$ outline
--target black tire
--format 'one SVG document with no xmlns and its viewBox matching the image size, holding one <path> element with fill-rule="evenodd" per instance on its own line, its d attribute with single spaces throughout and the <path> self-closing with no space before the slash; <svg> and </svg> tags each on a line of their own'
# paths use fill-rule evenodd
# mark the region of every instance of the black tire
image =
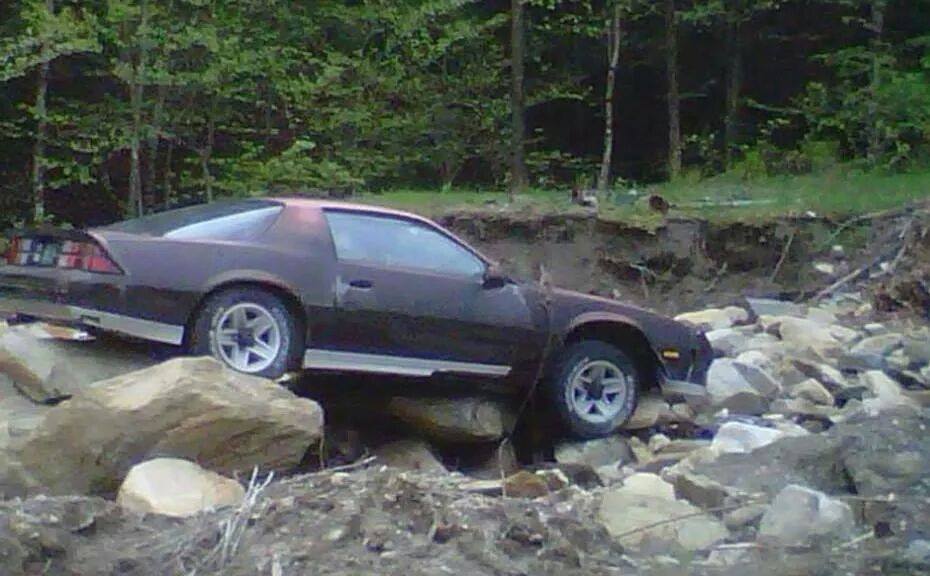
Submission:
<svg viewBox="0 0 930 576">
<path fill-rule="evenodd" d="M 213 356 L 231 368 L 238 369 L 223 358 L 216 337 L 218 324 L 230 308 L 239 305 L 252 305 L 260 307 L 268 312 L 276 325 L 280 338 L 280 346 L 269 365 L 257 371 L 249 371 L 250 374 L 267 378 L 277 379 L 292 371 L 300 369 L 303 352 L 303 339 L 299 322 L 280 298 L 271 293 L 260 288 L 248 287 L 236 287 L 227 289 L 210 296 L 201 309 L 195 320 L 188 348 L 191 354 L 201 356 Z"/>
<path fill-rule="evenodd" d="M 634 363 L 626 353 L 611 344 L 596 340 L 585 340 L 568 345 L 558 356 L 550 376 L 545 383 L 547 396 L 560 420 L 571 435 L 587 439 L 600 438 L 611 434 L 630 419 L 636 408 L 638 397 L 639 377 Z M 612 395 L 600 389 L 600 404 L 591 399 L 590 392 L 583 393 L 580 398 L 574 385 L 576 376 L 592 367 L 606 367 L 609 372 L 613 366 L 623 378 L 612 378 L 611 388 L 623 390 Z M 592 402 L 591 412 L 581 413 L 586 402 Z M 599 412 L 600 406 L 607 406 L 606 415 Z"/>
</svg>

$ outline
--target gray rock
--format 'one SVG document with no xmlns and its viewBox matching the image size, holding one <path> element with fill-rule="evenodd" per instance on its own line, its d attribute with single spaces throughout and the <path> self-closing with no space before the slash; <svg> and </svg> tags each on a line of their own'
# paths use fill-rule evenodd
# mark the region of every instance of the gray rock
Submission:
<svg viewBox="0 0 930 576">
<path fill-rule="evenodd" d="M 771 299 L 746 298 L 749 307 L 756 316 L 787 316 L 804 317 L 804 309 L 801 305 L 788 301 L 783 301 Z"/>
<path fill-rule="evenodd" d="M 751 384 L 737 364 L 735 360 L 727 359 L 718 359 L 713 362 L 708 373 L 708 379 L 707 390 L 713 405 L 719 408 L 724 407 L 733 410 L 737 407 L 755 408 L 760 404 L 766 404 L 763 395 Z"/>
<path fill-rule="evenodd" d="M 740 348 L 747 340 L 746 334 L 742 331 L 736 328 L 723 328 L 706 333 L 706 336 L 717 357 L 735 356 Z"/>
<path fill-rule="evenodd" d="M 913 564 L 926 564 L 930 563 L 930 541 L 922 539 L 918 539 L 910 542 L 907 547 L 902 558 L 907 562 Z"/>
<path fill-rule="evenodd" d="M 554 451 L 555 460 L 560 464 L 582 464 L 597 468 L 608 465 L 615 466 L 627 464 L 634 462 L 635 458 L 633 451 L 628 443 L 623 437 L 615 435 L 609 437 L 587 441 L 565 441 L 557 444 Z"/>
<path fill-rule="evenodd" d="M 904 352 L 911 360 L 919 365 L 930 365 L 930 332 L 919 332 L 907 336 L 903 341 L 903 348 Z"/>
<path fill-rule="evenodd" d="M 763 396 L 770 399 L 779 395 L 782 390 L 781 384 L 767 371 L 761 367 L 738 360 L 732 364 L 738 370 L 753 389 Z"/>
<path fill-rule="evenodd" d="M 870 414 L 874 414 L 902 409 L 917 409 L 916 403 L 905 394 L 901 386 L 881 371 L 875 370 L 862 374 L 862 381 L 873 397 L 864 400 L 863 405 Z"/>
<path fill-rule="evenodd" d="M 850 386 L 848 379 L 837 369 L 827 364 L 794 359 L 793 363 L 795 367 L 807 377 L 816 379 L 834 393 Z"/>
<path fill-rule="evenodd" d="M 819 382 L 812 378 L 800 383 L 793 387 L 790 392 L 792 397 L 805 399 L 820 405 L 833 406 L 835 402 L 834 396 Z"/>
<path fill-rule="evenodd" d="M 674 475 L 672 480 L 677 498 L 686 500 L 702 509 L 714 509 L 722 506 L 733 491 L 704 475 L 690 472 Z"/>
<path fill-rule="evenodd" d="M 871 355 L 886 356 L 894 350 L 902 345 L 904 338 L 901 334 L 893 333 L 886 333 L 866 338 L 854 345 L 850 351 L 851 355 L 863 355 L 867 356 Z"/>
<path fill-rule="evenodd" d="M 782 546 L 806 546 L 820 542 L 848 538 L 853 534 L 855 523 L 852 509 L 844 502 L 831 498 L 825 494 L 799 485 L 787 485 L 777 496 L 761 519 L 758 537 L 760 543 Z"/>
<path fill-rule="evenodd" d="M 446 472 L 446 468 L 437 457 L 428 443 L 417 439 L 409 439 L 395 441 L 378 447 L 372 452 L 379 463 L 396 468 L 425 472 L 440 473 Z"/>
<path fill-rule="evenodd" d="M 514 419 L 513 411 L 504 403 L 485 398 L 474 397 L 454 398 L 434 398 L 394 397 L 387 403 L 387 412 L 428 438 L 445 442 L 476 443 L 491 442 L 501 439 L 512 427 Z"/>
<path fill-rule="evenodd" d="M 37 337 L 36 329 L 42 326 L 26 326 L 12 327 L 0 334 L 0 374 L 7 376 L 23 395 L 38 403 L 45 403 L 72 396 L 94 382 L 110 378 L 151 366 L 154 362 L 146 355 L 123 348 L 119 349 L 92 341 L 67 341 Z M 49 334 L 55 334 L 49 326 Z"/>
<path fill-rule="evenodd" d="M 654 474 L 637 473 L 626 479 L 623 485 L 608 490 L 603 496 L 598 513 L 598 517 L 607 530 L 621 545 L 633 551 L 645 554 L 668 548 L 695 551 L 707 548 L 727 537 L 728 532 L 722 523 L 712 516 L 700 514 L 700 510 L 691 504 L 675 497 L 673 486 Z M 677 518 L 682 519 L 676 522 L 658 523 Z"/>
<path fill-rule="evenodd" d="M 879 323 L 870 323 L 863 326 L 863 331 L 869 336 L 876 336 L 888 333 L 889 331 L 887 327 L 883 324 Z"/>
<path fill-rule="evenodd" d="M 787 345 L 800 353 L 809 355 L 822 361 L 828 361 L 839 356 L 844 349 L 841 343 L 831 332 L 830 327 L 811 320 L 788 317 L 778 318 L 778 334 Z"/>
</svg>

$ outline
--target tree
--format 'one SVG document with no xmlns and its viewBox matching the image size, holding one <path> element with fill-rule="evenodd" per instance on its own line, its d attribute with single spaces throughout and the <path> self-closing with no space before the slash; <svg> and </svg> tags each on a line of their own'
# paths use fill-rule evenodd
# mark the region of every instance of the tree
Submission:
<svg viewBox="0 0 930 576">
<path fill-rule="evenodd" d="M 603 152 L 597 184 L 597 190 L 604 193 L 608 188 L 610 176 L 610 169 L 613 157 L 613 146 L 614 134 L 613 130 L 614 116 L 614 96 L 616 80 L 616 73 L 619 62 L 622 29 L 621 24 L 622 7 L 619 0 L 614 0 L 611 16 L 606 25 L 608 63 L 604 102 L 605 112 L 604 139 Z"/>
<path fill-rule="evenodd" d="M 523 192 L 528 184 L 528 178 L 525 157 L 525 103 L 524 86 L 525 42 L 525 0 L 511 0 L 511 79 L 512 83 L 511 100 L 512 132 L 511 136 L 512 142 L 510 187 L 511 195 Z"/>
<path fill-rule="evenodd" d="M 682 153 L 680 115 L 680 94 L 678 74 L 678 17 L 676 9 L 675 0 L 665 0 L 665 62 L 667 85 L 668 130 L 668 167 L 669 177 L 673 180 L 677 179 L 680 174 L 682 166 Z"/>
</svg>

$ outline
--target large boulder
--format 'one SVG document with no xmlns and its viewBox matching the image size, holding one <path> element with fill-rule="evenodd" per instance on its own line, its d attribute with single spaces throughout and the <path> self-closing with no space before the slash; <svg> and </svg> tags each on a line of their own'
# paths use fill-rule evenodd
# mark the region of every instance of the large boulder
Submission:
<svg viewBox="0 0 930 576">
<path fill-rule="evenodd" d="M 171 458 L 157 458 L 135 466 L 130 471 L 119 490 L 117 501 L 125 510 L 141 514 L 156 514 L 174 517 L 189 517 L 203 512 L 241 504 L 246 493 L 240 483 L 205 469 L 190 461 Z"/>
<path fill-rule="evenodd" d="M 856 525 L 850 505 L 819 492 L 799 485 L 791 484 L 780 491 L 761 519 L 758 536 L 759 543 L 783 546 L 799 546 L 816 544 L 825 541 L 850 538 Z"/>
<path fill-rule="evenodd" d="M 263 470 L 290 470 L 300 463 L 307 449 L 322 437 L 323 415 L 321 408 L 311 400 L 299 398 L 271 381 L 234 372 L 212 358 L 183 358 L 95 384 L 71 400 L 51 409 L 36 429 L 15 449 L 15 459 L 25 475 L 26 488 L 57 494 L 112 494 L 133 465 L 157 457 L 185 458 L 221 474 L 249 473 L 255 466 Z"/>
<path fill-rule="evenodd" d="M 490 399 L 477 397 L 449 398 L 428 398 L 396 397 L 391 399 L 387 405 L 387 412 L 425 436 L 441 442 L 464 443 L 494 442 L 506 435 L 514 424 L 514 416 L 508 405 Z"/>
<path fill-rule="evenodd" d="M 621 545 L 643 553 L 666 551 L 670 548 L 691 551 L 705 549 L 726 538 L 728 533 L 723 524 L 713 516 L 701 514 L 701 510 L 687 502 L 676 498 L 673 486 L 654 474 L 638 473 L 627 478 L 621 486 L 609 490 L 603 495 L 598 514 L 600 520 L 608 531 Z"/>
<path fill-rule="evenodd" d="M 124 347 L 118 348 L 101 342 L 65 340 L 53 338 L 59 334 L 50 327 L 40 333 L 36 332 L 42 325 L 10 327 L 0 334 L 0 375 L 6 376 L 19 390 L 22 394 L 35 402 L 46 403 L 69 397 L 96 381 L 107 379 L 151 366 L 154 362 L 149 356 Z"/>
</svg>

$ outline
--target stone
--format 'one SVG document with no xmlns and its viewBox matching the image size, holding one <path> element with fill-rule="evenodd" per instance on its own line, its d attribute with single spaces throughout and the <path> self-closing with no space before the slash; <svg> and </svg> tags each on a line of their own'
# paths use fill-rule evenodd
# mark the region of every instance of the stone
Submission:
<svg viewBox="0 0 930 576">
<path fill-rule="evenodd" d="M 930 332 L 925 331 L 908 335 L 902 342 L 904 353 L 914 362 L 919 365 L 930 365 Z"/>
<path fill-rule="evenodd" d="M 786 436 L 784 432 L 771 428 L 766 428 L 740 422 L 727 422 L 721 426 L 714 437 L 711 447 L 720 454 L 733 453 L 747 453 L 772 443 Z"/>
<path fill-rule="evenodd" d="M 671 444 L 672 440 L 664 434 L 656 434 L 649 438 L 648 447 L 654 454 L 660 452 Z"/>
<path fill-rule="evenodd" d="M 863 326 L 863 331 L 869 336 L 876 336 L 888 333 L 888 328 L 884 324 L 878 323 L 870 323 Z"/>
<path fill-rule="evenodd" d="M 711 515 L 702 514 L 700 509 L 687 502 L 676 498 L 673 486 L 655 474 L 637 473 L 627 478 L 621 486 L 610 488 L 603 495 L 598 512 L 598 517 L 609 533 L 623 546 L 644 554 L 676 548 L 686 551 L 704 550 L 728 537 L 728 532 L 722 523 Z M 675 522 L 656 524 L 670 519 L 681 519 Z"/>
<path fill-rule="evenodd" d="M 819 419 L 827 421 L 838 415 L 838 411 L 832 406 L 829 406 L 816 404 L 805 398 L 781 398 L 774 401 L 770 404 L 770 410 L 774 413 L 792 417 L 803 417 Z"/>
<path fill-rule="evenodd" d="M 740 355 L 750 352 L 757 352 L 769 353 L 777 351 L 782 347 L 782 343 L 780 339 L 771 334 L 765 333 L 758 333 L 751 336 L 743 342 L 739 349 Z"/>
<path fill-rule="evenodd" d="M 732 356 L 736 355 L 741 346 L 746 342 L 747 338 L 746 334 L 742 331 L 736 328 L 723 328 L 706 333 L 707 338 L 716 355 L 720 357 Z"/>
<path fill-rule="evenodd" d="M 804 318 L 825 325 L 830 325 L 831 327 L 836 324 L 838 320 L 834 312 L 820 307 L 813 306 L 809 306 L 806 311 Z"/>
<path fill-rule="evenodd" d="M 822 405 L 833 406 L 835 402 L 834 396 L 819 382 L 815 379 L 811 378 L 796 385 L 790 391 L 791 396 L 795 398 L 802 398 L 810 401 L 816 404 Z"/>
<path fill-rule="evenodd" d="M 174 517 L 190 517 L 200 513 L 225 507 L 237 506 L 244 500 L 245 490 L 238 482 L 202 468 L 196 464 L 185 460 L 169 458 L 158 458 L 133 466 L 119 490 L 117 502 L 123 509 L 140 514 L 156 514 Z"/>
<path fill-rule="evenodd" d="M 782 389 L 781 384 L 765 369 L 754 364 L 745 362 L 738 359 L 732 364 L 742 375 L 752 388 L 765 397 L 770 399 L 779 395 Z"/>
<path fill-rule="evenodd" d="M 819 359 L 825 361 L 839 356 L 843 349 L 841 342 L 832 334 L 830 327 L 811 320 L 789 317 L 780 317 L 778 324 L 778 334 L 785 343 L 800 352 L 810 354 Z"/>
<path fill-rule="evenodd" d="M 665 400 L 658 396 L 654 395 L 648 395 L 640 398 L 634 412 L 630 419 L 621 427 L 626 430 L 640 430 L 650 428 L 660 423 L 669 423 L 676 420 L 676 418 L 669 405 Z"/>
<path fill-rule="evenodd" d="M 655 456 L 654 454 L 643 441 L 636 437 L 632 437 L 627 440 L 628 445 L 634 456 L 636 463 L 645 464 L 653 460 Z"/>
<path fill-rule="evenodd" d="M 825 262 L 817 262 L 813 264 L 813 269 L 822 274 L 829 276 L 836 276 L 836 267 L 834 264 Z"/>
<path fill-rule="evenodd" d="M 723 506 L 731 491 L 726 487 L 702 474 L 690 473 L 674 475 L 673 483 L 676 497 L 683 499 L 702 509 L 715 509 Z"/>
<path fill-rule="evenodd" d="M 683 402 L 671 405 L 671 410 L 678 422 L 689 424 L 694 424 L 696 416 L 695 410 L 688 404 Z"/>
<path fill-rule="evenodd" d="M 738 368 L 734 360 L 725 358 L 714 360 L 709 369 L 707 381 L 707 390 L 712 403 L 716 406 L 720 406 L 726 399 L 739 393 L 747 393 L 758 394 L 757 390 L 749 383 L 744 375 Z"/>
<path fill-rule="evenodd" d="M 442 442 L 465 443 L 480 443 L 497 441 L 509 432 L 514 422 L 513 411 L 504 403 L 485 398 L 473 397 L 452 398 L 406 397 L 394 397 L 387 403 L 387 412 L 426 437 Z"/>
<path fill-rule="evenodd" d="M 107 379 L 151 366 L 154 362 L 147 356 L 130 350 L 104 346 L 97 342 L 68 341 L 36 337 L 35 328 L 25 325 L 11 328 L 0 334 L 0 373 L 9 378 L 22 394 L 37 403 L 47 403 L 70 397 L 96 381 Z"/>
<path fill-rule="evenodd" d="M 770 299 L 754 298 L 747 298 L 746 300 L 750 309 L 757 317 L 766 316 L 791 316 L 800 317 L 804 316 L 804 307 L 793 302 Z"/>
<path fill-rule="evenodd" d="M 738 531 L 746 527 L 757 523 L 768 509 L 766 505 L 762 504 L 750 504 L 727 512 L 724 516 L 724 523 L 727 528 L 732 531 Z"/>
<path fill-rule="evenodd" d="M 849 387 L 850 384 L 846 377 L 837 369 L 827 364 L 813 362 L 809 362 L 802 360 L 794 360 L 793 364 L 797 369 L 807 377 L 816 379 L 834 393 L 838 391 Z"/>
<path fill-rule="evenodd" d="M 738 324 L 745 324 L 749 319 L 749 314 L 745 309 L 735 306 L 731 306 L 721 309 L 710 309 L 682 314 L 674 318 L 677 321 L 687 323 L 710 331 L 728 328 L 730 328 Z"/>
<path fill-rule="evenodd" d="M 900 409 L 912 409 L 916 407 L 914 401 L 905 395 L 902 387 L 883 372 L 878 370 L 865 372 L 862 376 L 862 381 L 873 397 L 863 400 L 863 406 L 869 413 L 874 415 L 886 411 L 892 411 Z"/>
<path fill-rule="evenodd" d="M 761 519 L 757 539 L 760 543 L 779 546 L 807 546 L 824 541 L 847 539 L 852 536 L 855 526 L 853 513 L 849 505 L 839 500 L 831 498 L 824 493 L 791 483 L 780 491 Z"/>
<path fill-rule="evenodd" d="M 545 477 L 526 470 L 522 470 L 506 478 L 503 485 L 503 494 L 508 497 L 517 498 L 526 498 L 531 499 L 543 497 L 547 495 L 551 492 L 548 481 Z"/>
<path fill-rule="evenodd" d="M 883 357 L 888 355 L 894 350 L 902 345 L 904 338 L 901 334 L 893 333 L 886 333 L 869 337 L 862 340 L 852 347 L 850 354 L 858 356 L 862 355 L 866 356 L 875 355 Z"/>
<path fill-rule="evenodd" d="M 182 358 L 94 384 L 72 399 L 49 410 L 42 422 L 16 449 L 14 456 L 29 476 L 30 488 L 50 494 L 114 494 L 132 465 L 156 457 L 174 457 L 194 461 L 208 469 L 228 476 L 250 473 L 255 466 L 264 471 L 290 471 L 300 463 L 308 449 L 321 441 L 323 426 L 323 410 L 313 401 L 298 397 L 270 380 L 236 373 L 212 358 Z"/>
<path fill-rule="evenodd" d="M 861 334 L 855 330 L 838 324 L 830 326 L 829 331 L 832 336 L 843 344 L 851 344 L 860 340 Z"/>
<path fill-rule="evenodd" d="M 378 447 L 371 453 L 376 457 L 378 462 L 394 468 L 424 472 L 443 473 L 447 471 L 445 467 L 436 456 L 430 446 L 425 441 L 414 439 L 395 441 Z"/>
<path fill-rule="evenodd" d="M 739 354 L 735 359 L 737 365 L 744 365 L 771 373 L 774 373 L 778 367 L 778 363 L 775 358 L 771 354 L 758 350 L 748 350 Z"/>
<path fill-rule="evenodd" d="M 582 464 L 597 468 L 608 465 L 617 466 L 631 463 L 636 460 L 633 451 L 628 443 L 623 437 L 615 435 L 604 438 L 586 441 L 564 441 L 557 444 L 554 449 L 554 457 L 556 462 L 560 464 Z"/>
</svg>

